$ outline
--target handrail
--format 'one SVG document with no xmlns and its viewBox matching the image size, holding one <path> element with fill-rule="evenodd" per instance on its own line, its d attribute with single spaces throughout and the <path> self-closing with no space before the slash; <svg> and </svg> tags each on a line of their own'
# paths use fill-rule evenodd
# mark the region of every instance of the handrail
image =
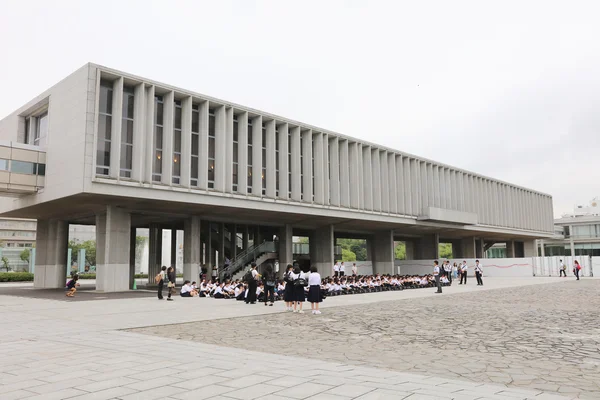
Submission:
<svg viewBox="0 0 600 400">
<path fill-rule="evenodd" d="M 251 260 L 255 260 L 256 256 L 269 250 L 274 251 L 274 242 L 263 241 L 262 243 L 252 246 L 247 249 L 238 255 L 234 261 L 226 268 L 224 268 L 221 275 L 229 274 L 230 276 L 237 272 L 241 269 Z M 271 250 L 271 245 L 273 245 L 273 250 Z"/>
</svg>

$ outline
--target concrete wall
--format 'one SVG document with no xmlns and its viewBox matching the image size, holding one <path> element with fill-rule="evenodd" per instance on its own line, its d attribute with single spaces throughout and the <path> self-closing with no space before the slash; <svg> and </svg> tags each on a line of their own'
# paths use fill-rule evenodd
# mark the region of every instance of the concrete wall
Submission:
<svg viewBox="0 0 600 400">
<path fill-rule="evenodd" d="M 528 277 L 533 276 L 533 258 L 507 258 L 505 259 L 484 259 L 480 260 L 483 270 L 484 276 L 495 277 Z M 395 260 L 396 267 L 399 267 L 399 273 L 403 275 L 420 275 L 433 273 L 433 260 Z M 475 259 L 466 259 L 469 270 L 469 277 L 474 276 Z M 455 262 L 459 263 L 464 259 L 448 259 L 452 265 Z"/>
<path fill-rule="evenodd" d="M 568 276 L 574 276 L 573 269 L 574 261 L 577 260 L 582 267 L 580 272 L 580 276 L 586 276 L 588 277 L 593 276 L 593 271 L 594 259 L 596 259 L 596 266 L 600 269 L 600 257 L 578 256 L 554 256 L 550 257 L 533 257 L 533 271 L 536 276 L 560 276 L 559 268 L 561 259 L 563 261 L 567 268 L 566 272 Z"/>
</svg>

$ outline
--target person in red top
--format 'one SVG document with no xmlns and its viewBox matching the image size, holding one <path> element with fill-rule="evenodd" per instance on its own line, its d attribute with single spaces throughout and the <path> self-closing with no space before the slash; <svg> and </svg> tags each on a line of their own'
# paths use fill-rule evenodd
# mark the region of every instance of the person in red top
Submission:
<svg viewBox="0 0 600 400">
<path fill-rule="evenodd" d="M 573 271 L 578 281 L 579 280 L 580 280 L 579 276 L 579 272 L 581 268 L 581 267 L 578 261 L 576 259 L 574 262 L 574 266 Z"/>
</svg>

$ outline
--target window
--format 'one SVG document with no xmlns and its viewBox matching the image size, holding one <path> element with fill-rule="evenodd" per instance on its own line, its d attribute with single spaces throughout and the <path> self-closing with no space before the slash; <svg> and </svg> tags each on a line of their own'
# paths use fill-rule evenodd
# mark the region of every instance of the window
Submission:
<svg viewBox="0 0 600 400">
<path fill-rule="evenodd" d="M 122 177 L 131 178 L 132 170 L 133 133 L 134 115 L 134 93 L 133 88 L 128 87 L 124 87 L 123 94 L 121 137 L 120 171 L 120 176 Z"/>
<path fill-rule="evenodd" d="M 209 121 L 208 144 L 208 186 L 209 190 L 214 188 L 215 172 L 215 118 L 215 113 L 214 109 L 209 109 Z"/>
<path fill-rule="evenodd" d="M 232 180 L 232 188 L 234 192 L 238 192 L 238 153 L 239 129 L 238 120 L 236 115 L 234 115 L 233 120 L 233 162 L 232 175 L 233 173 Z"/>
<path fill-rule="evenodd" d="M 276 197 L 280 196 L 279 195 L 279 134 L 278 127 L 276 127 L 275 134 L 275 151 L 276 171 L 275 177 L 276 181 Z"/>
<path fill-rule="evenodd" d="M 113 95 L 112 82 L 102 80 L 100 85 L 98 127 L 96 166 L 96 174 L 101 175 L 109 175 L 110 163 L 110 155 L 112 124 L 112 99 Z M 36 132 L 36 139 L 33 141 L 38 140 L 38 135 Z"/>
<path fill-rule="evenodd" d="M 37 175 L 40 176 L 45 176 L 45 164 L 36 164 L 37 170 Z"/>
<path fill-rule="evenodd" d="M 248 166 L 247 189 L 247 193 L 252 194 L 252 174 L 253 160 L 252 156 L 253 142 L 253 128 L 250 120 L 248 123 L 248 135 L 247 133 L 248 141 L 247 153 Z"/>
<path fill-rule="evenodd" d="M 300 172 L 301 192 L 301 201 L 304 197 L 304 182 L 303 175 L 304 171 L 303 154 L 303 136 L 301 133 L 300 138 Z"/>
<path fill-rule="evenodd" d="M 0 159 L 0 170 L 8 171 L 9 169 L 9 160 L 4 159 Z"/>
<path fill-rule="evenodd" d="M 199 107 L 197 104 L 192 106 L 192 138 L 191 161 L 191 174 L 190 185 L 196 187 L 198 186 L 199 166 L 199 127 L 200 123 L 199 119 Z"/>
<path fill-rule="evenodd" d="M 35 163 L 13 160 L 11 162 L 11 172 L 15 173 L 24 174 L 35 175 L 36 173 L 36 165 Z"/>
<path fill-rule="evenodd" d="M 164 114 L 163 116 L 164 107 L 163 100 L 162 96 L 155 96 L 155 116 L 154 135 L 155 151 L 153 167 L 152 180 L 155 182 L 162 182 L 162 159 L 163 137 L 163 122 Z"/>
<path fill-rule="evenodd" d="M 288 199 L 291 199 L 292 187 L 292 167 L 291 148 L 291 142 L 292 140 L 291 133 L 288 133 Z"/>
<path fill-rule="evenodd" d="M 48 114 L 49 113 L 45 112 L 37 117 L 37 124 L 35 136 L 34 141 L 34 145 L 38 146 L 42 145 L 42 146 L 46 144 L 46 140 L 48 131 Z"/>
<path fill-rule="evenodd" d="M 262 166 L 261 170 L 262 188 L 262 196 L 266 195 L 266 126 L 264 122 L 262 125 Z"/>
<path fill-rule="evenodd" d="M 181 150 L 182 128 L 182 110 L 181 101 L 176 100 L 174 107 L 174 120 L 173 143 L 173 169 L 172 184 L 180 184 L 181 166 Z"/>
</svg>

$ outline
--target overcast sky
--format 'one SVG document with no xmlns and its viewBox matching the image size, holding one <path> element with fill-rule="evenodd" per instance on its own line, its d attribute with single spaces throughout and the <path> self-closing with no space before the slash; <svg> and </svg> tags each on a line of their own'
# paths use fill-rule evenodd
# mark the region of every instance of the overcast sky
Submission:
<svg viewBox="0 0 600 400">
<path fill-rule="evenodd" d="M 89 61 L 290 118 L 552 194 L 556 217 L 600 194 L 600 2 L 505 1 L 280 1 L 58 1 L 0 0 L 0 74 L 4 91 L 0 99 L 0 119 Z"/>
</svg>

